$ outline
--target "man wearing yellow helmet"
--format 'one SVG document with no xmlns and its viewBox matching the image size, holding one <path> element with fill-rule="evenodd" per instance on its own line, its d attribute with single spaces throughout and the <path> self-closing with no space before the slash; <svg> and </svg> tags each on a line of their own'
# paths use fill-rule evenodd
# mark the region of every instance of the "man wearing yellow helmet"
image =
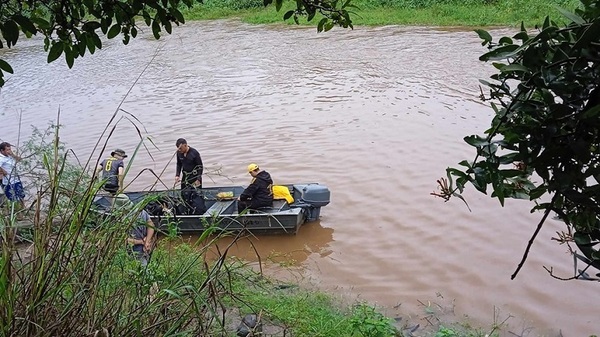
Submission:
<svg viewBox="0 0 600 337">
<path fill-rule="evenodd" d="M 257 164 L 251 163 L 253 164 L 248 165 L 248 172 L 253 178 L 250 184 L 242 193 L 238 199 L 238 213 L 242 213 L 245 209 L 257 209 L 263 207 L 272 207 L 273 201 L 272 187 L 273 181 L 269 173 L 260 169 Z"/>
</svg>

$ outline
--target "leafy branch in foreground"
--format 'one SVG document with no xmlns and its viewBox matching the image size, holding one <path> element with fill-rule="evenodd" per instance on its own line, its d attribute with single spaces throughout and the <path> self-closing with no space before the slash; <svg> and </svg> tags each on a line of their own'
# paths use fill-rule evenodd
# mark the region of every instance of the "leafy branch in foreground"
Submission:
<svg viewBox="0 0 600 337">
<path fill-rule="evenodd" d="M 589 266 L 600 269 L 600 251 L 595 247 L 600 241 L 600 7 L 600 0 L 581 0 L 582 6 L 573 13 L 558 9 L 570 23 L 562 28 L 547 17 L 542 26 L 536 28 L 537 34 L 531 36 L 522 23 L 520 31 L 511 37 L 501 37 L 496 43 L 486 30 L 476 31 L 489 51 L 480 57 L 480 61 L 490 61 L 499 72 L 491 76 L 491 81 L 481 81 L 490 91 L 481 98 L 490 101 L 495 114 L 484 137 L 472 135 L 463 139 L 476 150 L 474 161 L 465 160 L 459 163 L 464 168 L 447 168 L 447 174 L 456 177 L 456 186 L 447 186 L 451 194 L 462 189 L 469 183 L 482 193 L 487 194 L 487 186 L 492 185 L 492 198 L 497 198 L 503 207 L 506 198 L 527 199 L 537 203 L 531 211 L 543 211 L 544 215 L 530 240 L 521 262 L 511 278 L 516 277 L 537 234 L 550 213 L 566 224 L 568 235 L 559 235 L 561 243 L 574 242 L 583 255 L 578 254 L 571 246 L 567 245 L 572 253 Z M 582 273 L 576 270 L 575 279 Z"/>
<path fill-rule="evenodd" d="M 70 69 L 73 65 L 75 59 L 82 57 L 88 52 L 92 54 L 102 47 L 101 35 L 111 39 L 121 35 L 124 44 L 128 44 L 131 38 L 135 38 L 140 30 L 139 21 L 151 28 L 154 37 L 158 40 L 163 32 L 171 34 L 173 27 L 186 22 L 181 10 L 186 7 L 190 8 L 196 4 L 202 4 L 203 0 L 172 0 L 166 1 L 150 0 L 57 0 L 0 0 L 0 48 L 16 46 L 21 32 L 27 37 L 40 34 L 44 37 L 44 49 L 48 52 L 47 63 L 53 62 L 63 55 Z M 318 32 L 327 31 L 336 25 L 346 28 L 353 28 L 348 8 L 356 8 L 350 4 L 350 0 L 340 3 L 336 0 L 297 0 L 295 9 L 285 13 L 284 20 L 293 17 L 297 24 L 299 16 L 306 16 L 309 22 L 318 14 L 323 17 L 318 25 Z M 5 84 L 4 73 L 13 73 L 13 67 L 8 63 L 0 58 L 0 88 Z M 264 0 L 265 7 L 275 2 L 277 10 L 281 9 L 284 0 Z"/>
</svg>

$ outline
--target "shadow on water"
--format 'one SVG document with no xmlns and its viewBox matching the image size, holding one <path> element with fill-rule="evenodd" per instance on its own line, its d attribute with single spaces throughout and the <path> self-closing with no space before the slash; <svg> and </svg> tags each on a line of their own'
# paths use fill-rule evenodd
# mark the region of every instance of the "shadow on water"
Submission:
<svg viewBox="0 0 600 337">
<path fill-rule="evenodd" d="M 321 226 L 321 221 L 315 221 L 303 225 L 296 235 L 263 235 L 257 236 L 251 235 L 247 235 L 237 240 L 229 250 L 229 255 L 251 263 L 260 261 L 273 263 L 286 266 L 296 266 L 307 260 L 307 258 L 313 254 L 317 254 L 321 257 L 327 257 L 332 252 L 329 246 L 332 241 L 334 241 L 333 236 L 334 229 Z M 218 251 L 223 251 L 236 239 L 232 236 L 227 236 L 217 240 L 213 247 L 208 251 L 207 258 L 212 259 L 219 256 Z M 182 236 L 182 241 L 194 243 L 200 238 L 196 235 Z"/>
</svg>

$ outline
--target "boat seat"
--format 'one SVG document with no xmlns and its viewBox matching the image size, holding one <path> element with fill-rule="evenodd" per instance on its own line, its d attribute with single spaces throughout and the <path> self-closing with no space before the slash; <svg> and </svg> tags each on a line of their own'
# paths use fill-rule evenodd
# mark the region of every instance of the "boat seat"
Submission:
<svg viewBox="0 0 600 337">
<path fill-rule="evenodd" d="M 224 211 L 230 207 L 236 200 L 227 200 L 223 201 L 216 201 L 204 214 L 212 216 L 221 214 Z"/>
<path fill-rule="evenodd" d="M 263 207 L 253 210 L 251 208 L 250 213 L 260 214 L 258 213 L 273 213 L 288 209 L 289 209 L 289 205 L 286 200 L 282 199 L 275 199 L 277 200 L 273 200 L 273 206 L 271 207 Z"/>
</svg>

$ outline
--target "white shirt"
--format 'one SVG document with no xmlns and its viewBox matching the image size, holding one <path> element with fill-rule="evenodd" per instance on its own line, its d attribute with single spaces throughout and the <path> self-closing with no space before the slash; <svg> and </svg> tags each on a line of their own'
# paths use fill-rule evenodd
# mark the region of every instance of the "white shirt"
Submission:
<svg viewBox="0 0 600 337">
<path fill-rule="evenodd" d="M 13 172 L 16 164 L 16 160 L 10 156 L 6 156 L 0 153 L 0 167 L 8 174 L 3 177 L 2 182 L 5 185 L 13 184 L 21 181 L 16 173 L 17 172 Z"/>
</svg>

